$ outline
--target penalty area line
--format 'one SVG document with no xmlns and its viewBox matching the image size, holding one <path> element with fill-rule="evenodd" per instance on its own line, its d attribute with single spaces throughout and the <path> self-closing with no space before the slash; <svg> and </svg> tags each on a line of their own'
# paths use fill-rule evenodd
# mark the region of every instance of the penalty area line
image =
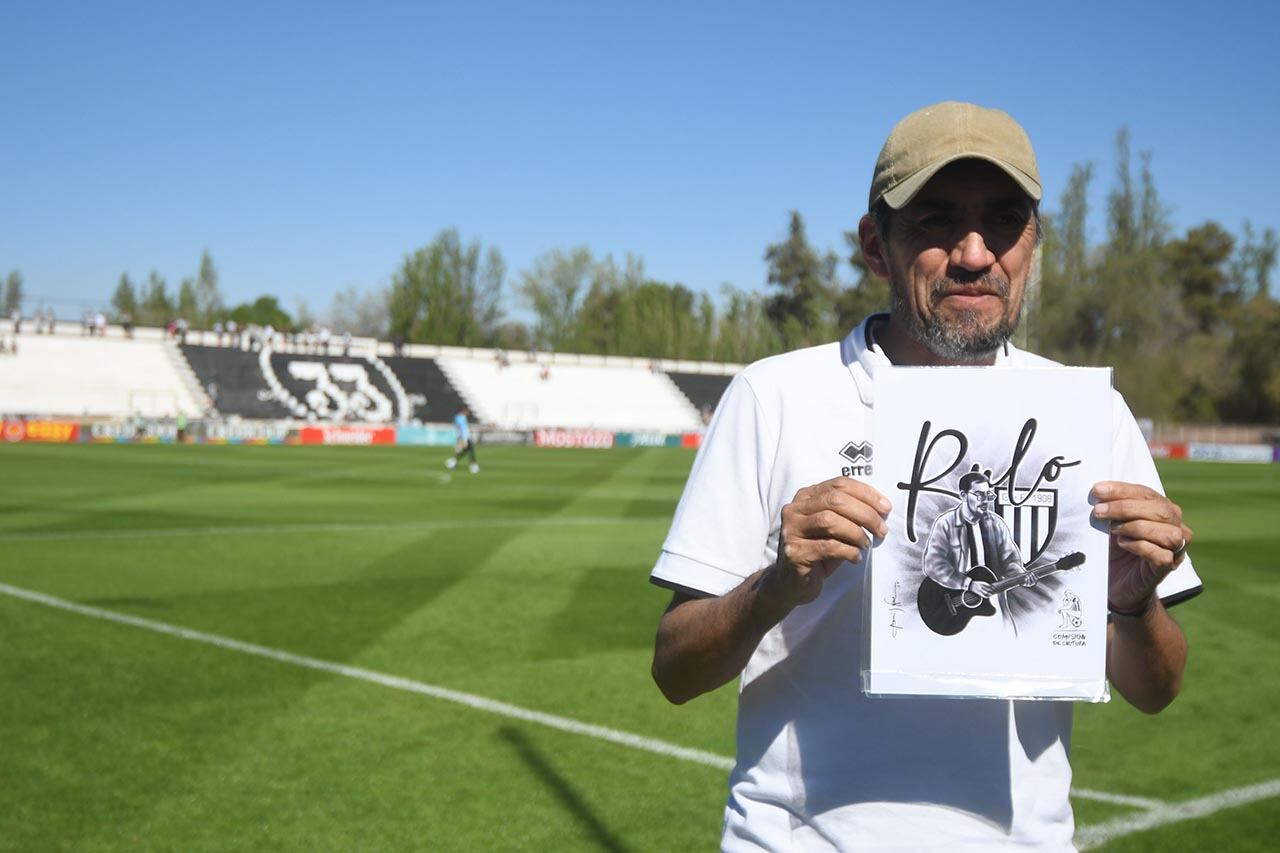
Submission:
<svg viewBox="0 0 1280 853">
<path fill-rule="evenodd" d="M 537 724 L 568 733 L 585 736 L 652 753 L 684 760 L 722 770 L 730 770 L 735 762 L 727 757 L 561 716 L 538 711 L 460 691 L 362 668 L 309 657 L 157 621 L 85 605 L 37 592 L 0 583 L 0 594 L 83 616 L 129 626 L 220 648 L 434 698 L 509 718 Z"/>
<path fill-rule="evenodd" d="M 1119 817 L 1100 823 L 1078 828 L 1075 839 L 1082 851 L 1092 849 L 1118 837 L 1156 828 L 1161 826 L 1208 816 L 1220 811 L 1280 796 L 1280 778 L 1253 785 L 1226 790 L 1201 798 L 1169 804 L 1141 813 Z"/>
</svg>

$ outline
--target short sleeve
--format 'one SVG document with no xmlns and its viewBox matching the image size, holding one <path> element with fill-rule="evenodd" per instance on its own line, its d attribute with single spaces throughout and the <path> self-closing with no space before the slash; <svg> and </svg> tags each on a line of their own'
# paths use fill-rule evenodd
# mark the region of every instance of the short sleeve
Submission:
<svg viewBox="0 0 1280 853">
<path fill-rule="evenodd" d="M 651 581 L 657 585 L 697 594 L 716 596 L 726 594 L 767 562 L 767 543 L 772 524 L 768 501 L 770 473 L 777 444 L 748 378 L 741 374 L 731 382 L 721 400 L 696 457 L 661 554 L 651 574 Z"/>
<path fill-rule="evenodd" d="M 1148 486 L 1165 495 L 1165 491 L 1146 442 L 1131 412 L 1121 396 L 1117 394 L 1114 402 L 1113 431 L 1113 479 L 1123 482 L 1137 483 Z M 1203 591 L 1203 585 L 1193 566 L 1189 552 L 1181 565 L 1167 576 L 1156 589 L 1165 606 L 1170 606 L 1193 597 Z"/>
</svg>

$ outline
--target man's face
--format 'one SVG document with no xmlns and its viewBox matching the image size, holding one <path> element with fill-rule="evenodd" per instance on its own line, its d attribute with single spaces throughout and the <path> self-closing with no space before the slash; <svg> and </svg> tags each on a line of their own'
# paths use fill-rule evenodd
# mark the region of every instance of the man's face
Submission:
<svg viewBox="0 0 1280 853">
<path fill-rule="evenodd" d="M 893 212 L 888 237 L 880 241 L 881 261 L 891 285 L 894 320 L 901 320 L 914 338 L 934 355 L 950 361 L 980 361 L 991 356 L 1012 335 L 1018 321 L 1025 286 L 1031 271 L 1036 241 L 1036 227 L 1032 202 L 1004 171 L 982 160 L 962 160 L 943 168 L 903 209 Z"/>
<path fill-rule="evenodd" d="M 988 481 L 978 481 L 971 484 L 970 490 L 964 493 L 965 506 L 970 517 L 983 517 L 988 514 L 995 496 Z"/>
</svg>

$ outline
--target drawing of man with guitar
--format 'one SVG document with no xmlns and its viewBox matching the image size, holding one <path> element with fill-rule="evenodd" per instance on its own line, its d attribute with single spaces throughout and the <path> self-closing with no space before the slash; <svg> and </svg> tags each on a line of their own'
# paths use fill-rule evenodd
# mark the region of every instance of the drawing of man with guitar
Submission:
<svg viewBox="0 0 1280 853">
<path fill-rule="evenodd" d="M 1023 565 L 1019 548 L 1005 521 L 991 509 L 997 496 L 987 475 L 975 471 L 962 476 L 959 483 L 960 503 L 954 508 L 939 515 L 932 526 L 923 557 L 924 580 L 919 591 L 918 604 L 922 620 L 936 633 L 950 635 L 962 631 L 973 617 L 1000 614 L 1002 622 L 1016 634 L 1017 628 L 1008 604 L 1008 591 L 1020 587 L 1033 587 L 1046 574 L 1079 565 L 1075 554 L 1049 566 L 1028 570 Z"/>
</svg>

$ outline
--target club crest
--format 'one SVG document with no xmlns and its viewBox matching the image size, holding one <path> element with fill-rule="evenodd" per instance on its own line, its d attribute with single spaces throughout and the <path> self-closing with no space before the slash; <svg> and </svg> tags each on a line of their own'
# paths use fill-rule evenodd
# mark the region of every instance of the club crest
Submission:
<svg viewBox="0 0 1280 853">
<path fill-rule="evenodd" d="M 995 511 L 1003 518 L 1019 548 L 1024 563 L 1028 564 L 1042 556 L 1051 542 L 1057 525 L 1058 507 L 1058 490 L 1054 488 L 1038 488 L 1033 491 L 1025 488 L 1016 488 L 1010 495 L 1010 487 L 1004 486 L 996 488 Z"/>
</svg>

